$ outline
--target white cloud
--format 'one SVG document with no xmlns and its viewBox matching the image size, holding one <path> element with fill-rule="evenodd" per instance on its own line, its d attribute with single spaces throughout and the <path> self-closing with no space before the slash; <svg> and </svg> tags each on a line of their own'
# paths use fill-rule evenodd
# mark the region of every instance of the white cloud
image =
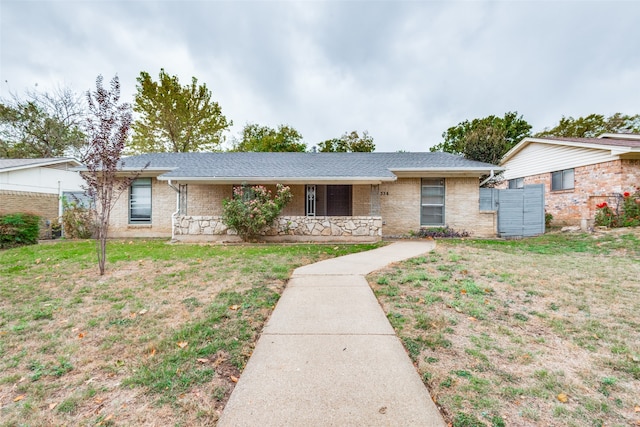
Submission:
<svg viewBox="0 0 640 427">
<path fill-rule="evenodd" d="M 96 75 L 120 75 L 124 96 L 131 100 L 140 70 L 156 77 L 161 67 L 187 84 L 193 75 L 211 89 L 227 117 L 233 120 L 236 134 L 247 121 L 274 126 L 284 122 L 300 130 L 309 146 L 352 130 L 369 130 L 380 151 L 423 150 L 441 141 L 441 132 L 463 120 L 516 110 L 538 130 L 555 124 L 562 115 L 578 116 L 593 113 L 638 113 L 637 95 L 640 91 L 640 29 L 636 19 L 640 11 L 639 2 L 521 1 L 516 2 L 346 1 L 309 2 L 217 1 L 146 1 L 82 2 L 62 0 L 36 1 L 3 0 L 0 4 L 0 95 L 7 96 L 9 88 L 18 93 L 35 85 L 47 89 L 64 84 L 82 92 L 93 87 Z"/>
</svg>

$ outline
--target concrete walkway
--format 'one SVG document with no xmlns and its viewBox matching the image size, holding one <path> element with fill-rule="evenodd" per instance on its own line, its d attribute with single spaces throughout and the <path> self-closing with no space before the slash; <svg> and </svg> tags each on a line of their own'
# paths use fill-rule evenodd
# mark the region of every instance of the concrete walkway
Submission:
<svg viewBox="0 0 640 427">
<path fill-rule="evenodd" d="M 431 241 L 398 242 L 378 249 L 323 261 L 296 269 L 263 331 L 254 351 L 219 420 L 218 426 L 445 426 L 442 418 L 364 277 L 369 273 L 392 263 L 420 255 L 432 250 L 436 244 Z"/>
</svg>

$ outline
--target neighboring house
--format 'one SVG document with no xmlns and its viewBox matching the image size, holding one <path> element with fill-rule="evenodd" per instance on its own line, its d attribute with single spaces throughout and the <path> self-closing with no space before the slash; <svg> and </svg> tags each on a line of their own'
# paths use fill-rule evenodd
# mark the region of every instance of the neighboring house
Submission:
<svg viewBox="0 0 640 427">
<path fill-rule="evenodd" d="M 123 171 L 137 171 L 149 164 L 116 203 L 111 215 L 110 237 L 169 237 L 184 241 L 233 241 L 238 239 L 220 220 L 223 199 L 232 197 L 234 186 L 245 184 L 261 184 L 273 189 L 278 182 L 290 186 L 293 196 L 274 226 L 265 232 L 264 240 L 283 241 L 375 241 L 385 236 L 406 234 L 424 227 L 439 227 L 447 225 L 455 230 L 465 230 L 476 236 L 496 236 L 496 213 L 492 211 L 480 212 L 479 207 L 479 177 L 503 168 L 445 153 L 156 153 L 123 158 Z"/>
<path fill-rule="evenodd" d="M 45 224 L 55 221 L 62 214 L 62 207 L 60 197 L 66 192 L 82 192 L 83 181 L 79 174 L 71 169 L 80 166 L 80 162 L 72 158 L 41 158 L 39 159 L 0 159 L 0 214 L 4 213 L 27 212 L 39 215 Z"/>
<path fill-rule="evenodd" d="M 537 184 L 541 183 L 545 185 L 545 211 L 552 215 L 554 223 L 565 225 L 579 225 L 584 229 L 591 227 L 596 211 L 596 204 L 606 201 L 614 207 L 620 202 L 622 194 L 627 191 L 634 192 L 640 184 L 640 134 L 604 134 L 597 138 L 525 138 L 503 156 L 501 164 L 505 169 L 503 187 L 519 188 L 526 184 Z"/>
</svg>

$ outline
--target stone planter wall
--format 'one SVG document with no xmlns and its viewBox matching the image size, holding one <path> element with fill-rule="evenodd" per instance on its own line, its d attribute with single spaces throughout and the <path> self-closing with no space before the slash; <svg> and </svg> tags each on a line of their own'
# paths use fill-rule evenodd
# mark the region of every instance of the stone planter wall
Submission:
<svg viewBox="0 0 640 427">
<path fill-rule="evenodd" d="M 380 239 L 382 235 L 382 218 L 378 216 L 336 217 L 281 216 L 276 221 L 273 226 L 260 233 L 264 236 L 309 236 L 347 238 L 352 237 L 364 237 Z M 219 216 L 177 216 L 174 225 L 174 237 L 178 239 L 182 237 L 194 237 L 236 235 L 234 231 L 227 228 Z"/>
</svg>

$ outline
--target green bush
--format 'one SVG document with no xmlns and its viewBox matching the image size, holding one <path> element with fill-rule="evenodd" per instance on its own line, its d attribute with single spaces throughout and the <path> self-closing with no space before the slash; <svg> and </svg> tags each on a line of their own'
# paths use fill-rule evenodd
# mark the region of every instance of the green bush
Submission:
<svg viewBox="0 0 640 427">
<path fill-rule="evenodd" d="M 637 201 L 640 200 L 640 189 L 633 194 L 629 192 L 625 192 L 623 195 L 622 212 L 620 216 L 619 222 L 622 227 L 635 226 L 640 225 L 640 203 Z"/>
<path fill-rule="evenodd" d="M 36 215 L 27 213 L 13 213 L 0 216 L 0 248 L 6 248 L 23 245 L 35 244 L 38 240 L 40 229 L 40 217 Z"/>
<path fill-rule="evenodd" d="M 604 226 L 612 228 L 619 227 L 640 226 L 640 204 L 636 201 L 640 200 L 640 189 L 636 189 L 635 193 L 627 192 L 622 193 L 622 201 L 618 214 L 605 202 L 596 205 L 595 226 Z"/>
<path fill-rule="evenodd" d="M 223 210 L 222 221 L 230 228 L 236 231 L 241 238 L 246 241 L 260 234 L 267 226 L 271 225 L 286 205 L 293 198 L 289 187 L 277 183 L 277 190 L 275 196 L 263 186 L 245 186 L 234 188 L 233 198 L 223 200 Z"/>
</svg>

